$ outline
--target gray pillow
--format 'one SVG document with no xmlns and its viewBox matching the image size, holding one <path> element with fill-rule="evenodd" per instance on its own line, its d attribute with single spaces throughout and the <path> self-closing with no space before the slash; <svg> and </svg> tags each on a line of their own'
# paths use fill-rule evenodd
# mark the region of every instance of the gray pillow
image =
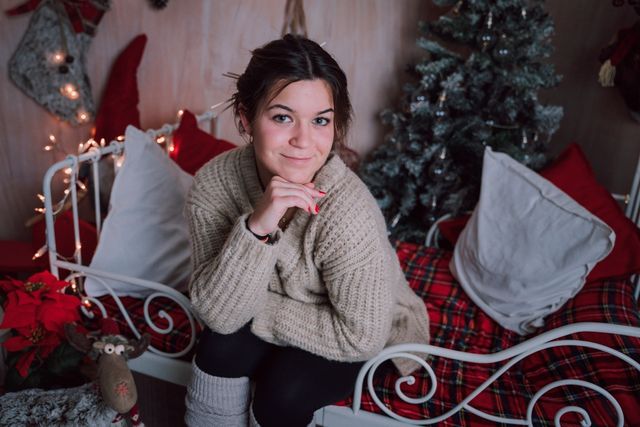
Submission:
<svg viewBox="0 0 640 427">
<path fill-rule="evenodd" d="M 470 219 L 456 244 L 450 267 L 453 274 L 473 301 L 502 326 L 524 336 L 542 325 L 544 317 L 555 311 L 582 288 L 588 274 L 598 261 L 606 257 L 613 248 L 616 234 L 609 226 L 584 208 L 550 182 L 505 154 L 496 153 L 487 147 L 484 158 L 480 199 Z"/>
</svg>

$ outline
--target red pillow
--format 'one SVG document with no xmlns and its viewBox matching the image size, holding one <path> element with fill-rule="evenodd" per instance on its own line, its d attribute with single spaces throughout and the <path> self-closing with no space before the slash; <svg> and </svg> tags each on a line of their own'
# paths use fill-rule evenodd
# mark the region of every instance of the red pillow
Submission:
<svg viewBox="0 0 640 427">
<path fill-rule="evenodd" d="M 568 146 L 552 164 L 540 172 L 540 175 L 547 179 L 612 228 L 616 235 L 615 246 L 608 256 L 597 264 L 587 277 L 588 282 L 614 277 L 624 277 L 640 271 L 640 230 L 625 214 L 606 188 L 599 184 L 586 158 L 578 144 L 573 143 Z M 469 217 L 465 217 L 441 222 L 439 228 L 447 240 L 454 245 Z"/>
<path fill-rule="evenodd" d="M 198 128 L 197 120 L 194 114 L 184 109 L 178 129 L 173 133 L 173 142 L 174 146 L 170 156 L 183 170 L 192 175 L 201 167 L 210 160 L 221 153 L 236 147 L 235 145 L 227 141 L 216 138 Z"/>
<path fill-rule="evenodd" d="M 578 144 L 572 142 L 552 164 L 541 172 L 542 176 L 549 180 L 613 229 L 616 235 L 616 240 L 613 250 L 605 259 L 598 263 L 586 279 L 590 281 L 611 277 L 621 277 L 640 271 L 640 229 L 628 218 L 606 188 L 599 184 L 586 158 Z"/>
<path fill-rule="evenodd" d="M 56 238 L 56 252 L 63 257 L 72 260 L 75 248 L 73 221 L 73 215 L 71 211 L 66 211 L 58 216 L 55 221 L 54 227 Z M 98 243 L 97 235 L 95 226 L 79 218 L 79 230 L 81 245 L 81 253 L 83 265 L 89 265 Z M 45 244 L 45 229 L 46 227 L 44 219 L 33 225 L 32 231 L 32 248 L 34 253 Z"/>
<path fill-rule="evenodd" d="M 139 96 L 137 84 L 137 70 L 140 63 L 147 39 L 145 33 L 135 37 L 117 58 L 112 67 L 95 120 L 95 128 L 92 136 L 98 141 L 103 137 L 108 143 L 124 133 L 126 126 L 130 124 L 140 128 L 140 115 L 138 109 Z"/>
</svg>

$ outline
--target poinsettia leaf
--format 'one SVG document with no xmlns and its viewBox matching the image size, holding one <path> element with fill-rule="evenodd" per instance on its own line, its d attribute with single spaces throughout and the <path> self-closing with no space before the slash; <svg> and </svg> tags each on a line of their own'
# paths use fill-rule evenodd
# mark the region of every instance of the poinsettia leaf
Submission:
<svg viewBox="0 0 640 427">
<path fill-rule="evenodd" d="M 23 336 L 19 335 L 14 336 L 9 338 L 5 340 L 2 344 L 9 352 L 18 352 L 33 345 L 33 343 Z"/>
<path fill-rule="evenodd" d="M 65 287 L 69 284 L 65 281 L 59 280 L 58 278 L 48 271 L 42 271 L 31 276 L 26 280 L 29 282 L 36 283 L 40 282 L 46 284 L 48 289 L 56 291 Z"/>
<path fill-rule="evenodd" d="M 4 386 L 7 392 L 13 392 L 28 388 L 28 387 L 23 384 L 29 380 L 29 375 L 27 378 L 23 378 L 17 371 L 16 369 L 9 369 L 6 374 Z"/>
<path fill-rule="evenodd" d="M 84 354 L 75 349 L 68 342 L 63 341 L 49 356 L 46 360 L 45 365 L 47 370 L 53 374 L 61 376 L 68 372 L 77 370 L 84 355 Z"/>
<path fill-rule="evenodd" d="M 41 304 L 41 294 L 40 296 L 41 291 L 31 292 L 27 292 L 19 290 L 14 293 L 17 297 L 17 303 L 20 305 L 37 305 Z"/>
<path fill-rule="evenodd" d="M 16 366 L 23 352 L 18 353 L 9 353 L 7 360 L 7 364 L 9 368 L 6 375 L 4 386 L 7 392 L 12 392 L 30 388 L 42 388 L 43 371 L 42 366 L 34 362 L 30 367 L 26 377 L 22 377 L 18 372 Z"/>
<path fill-rule="evenodd" d="M 3 321 L 0 325 L 0 328 L 5 329 L 14 328 L 18 328 L 35 325 L 36 321 L 36 305 L 17 305 L 15 294 L 9 294 L 4 316 Z"/>
<path fill-rule="evenodd" d="M 80 320 L 79 313 L 77 309 L 79 305 L 79 300 L 76 305 L 76 300 L 72 296 L 71 300 L 61 300 L 57 302 L 47 301 L 38 308 L 37 318 L 43 325 L 46 330 L 52 331 L 62 335 L 64 334 L 63 330 L 64 324 Z"/>
</svg>

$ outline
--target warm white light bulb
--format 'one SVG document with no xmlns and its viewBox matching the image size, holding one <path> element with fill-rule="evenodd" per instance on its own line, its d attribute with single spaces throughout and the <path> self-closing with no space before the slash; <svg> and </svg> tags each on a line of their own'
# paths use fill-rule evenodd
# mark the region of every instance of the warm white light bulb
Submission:
<svg viewBox="0 0 640 427">
<path fill-rule="evenodd" d="M 88 121 L 89 119 L 89 115 L 86 111 L 80 110 L 77 114 L 77 118 L 80 123 L 84 123 Z"/>
<path fill-rule="evenodd" d="M 67 83 L 62 86 L 60 90 L 63 96 L 64 96 L 72 100 L 74 100 L 78 99 L 80 95 L 76 87 L 76 86 L 71 83 Z"/>
<path fill-rule="evenodd" d="M 32 257 L 32 260 L 35 260 L 43 256 L 46 251 L 48 250 L 48 246 L 46 244 L 40 248 Z"/>
<path fill-rule="evenodd" d="M 65 61 L 65 57 L 64 53 L 60 51 L 56 51 L 49 56 L 49 59 L 53 65 L 59 65 L 61 64 Z"/>
</svg>

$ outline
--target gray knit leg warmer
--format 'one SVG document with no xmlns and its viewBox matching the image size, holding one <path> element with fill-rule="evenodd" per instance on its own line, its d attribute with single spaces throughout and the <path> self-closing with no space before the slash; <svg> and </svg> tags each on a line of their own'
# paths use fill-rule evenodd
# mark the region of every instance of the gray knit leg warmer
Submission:
<svg viewBox="0 0 640 427">
<path fill-rule="evenodd" d="M 254 415 L 252 406 L 251 404 L 249 411 L 249 427 L 260 427 Z"/>
<path fill-rule="evenodd" d="M 187 394 L 185 400 L 186 406 L 185 423 L 190 427 L 246 427 L 250 398 L 250 382 L 248 377 L 232 378 L 217 377 L 206 373 L 199 369 L 193 361 L 192 366 L 192 378 L 187 390 Z"/>
</svg>

